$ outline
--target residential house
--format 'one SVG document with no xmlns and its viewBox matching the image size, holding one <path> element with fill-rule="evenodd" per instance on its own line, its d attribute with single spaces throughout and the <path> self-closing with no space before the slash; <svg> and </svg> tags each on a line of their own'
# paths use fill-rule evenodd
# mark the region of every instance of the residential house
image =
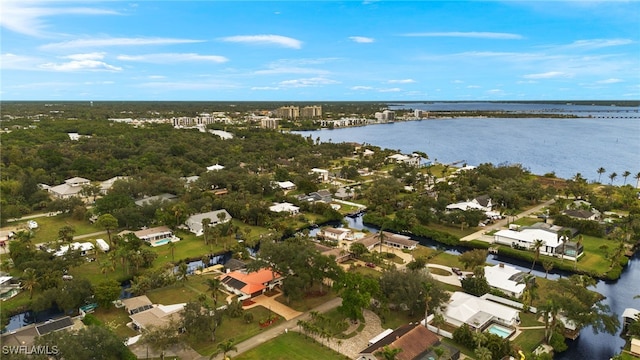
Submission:
<svg viewBox="0 0 640 360">
<path fill-rule="evenodd" d="M 543 245 L 540 249 L 541 254 L 551 256 L 562 253 L 562 248 L 563 240 L 555 233 L 550 231 L 534 228 L 525 228 L 518 230 L 499 230 L 494 235 L 494 243 L 506 245 L 516 248 L 532 249 L 536 240 L 543 240 Z"/>
<path fill-rule="evenodd" d="M 582 220 L 589 220 L 594 221 L 599 219 L 601 215 L 600 212 L 591 210 L 579 209 L 568 209 L 564 211 L 563 210 L 563 214 L 575 219 Z"/>
<path fill-rule="evenodd" d="M 140 230 L 133 233 L 140 239 L 147 242 L 154 247 L 164 245 L 170 242 L 175 242 L 180 241 L 179 237 L 175 236 L 172 230 L 166 226 L 161 226 L 152 228 Z M 123 233 L 122 231 L 119 235 Z"/>
<path fill-rule="evenodd" d="M 461 292 L 454 292 L 451 297 L 449 303 L 443 311 L 443 315 L 448 323 L 458 327 L 464 324 L 469 325 L 472 330 L 479 331 L 483 331 L 494 322 L 509 327 L 514 327 L 520 322 L 519 315 L 519 311 L 513 308 L 482 298 Z"/>
<path fill-rule="evenodd" d="M 271 206 L 270 205 L 269 210 L 273 212 L 287 212 L 291 215 L 295 215 L 299 213 L 299 207 L 287 202 L 282 202 L 284 203 L 273 203 L 275 204 Z"/>
<path fill-rule="evenodd" d="M 329 180 L 329 171 L 324 169 L 314 168 L 310 170 L 312 174 L 316 174 L 317 178 L 317 180 L 321 182 L 325 182 Z"/>
<path fill-rule="evenodd" d="M 332 201 L 332 195 L 330 191 L 326 189 L 322 189 L 315 192 L 312 192 L 307 195 L 299 195 L 297 199 L 300 201 L 314 202 L 318 202 L 331 203 Z"/>
<path fill-rule="evenodd" d="M 200 176 L 195 175 L 193 176 L 181 177 L 180 179 L 185 182 L 185 187 L 187 187 L 194 184 L 200 177 Z"/>
<path fill-rule="evenodd" d="M 67 199 L 76 196 L 80 196 L 84 186 L 90 185 L 90 180 L 83 178 L 79 177 L 75 177 L 66 180 L 63 184 L 51 187 L 48 190 L 51 194 L 53 196 L 60 199 Z"/>
<path fill-rule="evenodd" d="M 293 182 L 289 181 L 285 181 L 283 182 L 277 182 L 279 188 L 286 191 L 293 190 L 297 187 L 296 186 Z"/>
<path fill-rule="evenodd" d="M 454 347 L 441 343 L 437 335 L 419 323 L 404 325 L 393 331 L 386 331 L 370 341 L 370 345 L 359 353 L 356 360 L 379 360 L 378 354 L 386 347 L 393 349 L 402 349 L 395 357 L 395 359 L 402 360 L 412 360 L 435 359 L 436 357 L 434 350 L 437 347 L 443 347 L 447 349 L 448 357 L 440 359 L 447 360 L 458 360 L 460 357 L 460 351 Z"/>
<path fill-rule="evenodd" d="M 409 236 L 402 235 L 388 232 L 383 232 L 384 236 L 383 237 L 383 244 L 391 247 L 406 250 L 414 250 L 420 242 L 413 240 L 411 240 Z"/>
<path fill-rule="evenodd" d="M 152 205 L 157 203 L 163 205 L 177 201 L 178 198 L 177 195 L 166 193 L 161 194 L 153 196 L 145 197 L 134 202 L 136 205 L 141 207 L 146 206 Z"/>
<path fill-rule="evenodd" d="M 100 185 L 100 193 L 105 196 L 108 192 L 113 186 L 116 181 L 122 180 L 126 180 L 129 178 L 125 176 L 116 176 L 101 182 Z"/>
<path fill-rule="evenodd" d="M 396 163 L 404 163 L 410 166 L 417 167 L 419 167 L 421 163 L 421 156 L 417 154 L 413 153 L 415 154 L 407 155 L 398 153 L 387 157 L 388 160 L 392 160 Z"/>
<path fill-rule="evenodd" d="M 348 228 L 343 228 L 325 227 L 318 232 L 317 236 L 322 239 L 330 241 L 339 242 L 347 240 L 354 240 L 354 234 L 352 230 Z"/>
<path fill-rule="evenodd" d="M 3 301 L 7 300 L 17 295 L 21 290 L 21 285 L 19 281 L 13 277 L 7 274 L 3 273 L 0 276 L 0 299 Z"/>
<path fill-rule="evenodd" d="M 3 355 L 5 349 L 12 347 L 16 349 L 22 346 L 24 352 L 31 350 L 35 343 L 35 339 L 40 336 L 59 331 L 78 329 L 83 326 L 80 319 L 75 320 L 68 316 L 66 316 L 41 323 L 28 325 L 17 330 L 5 333 L 0 338 L 0 342 L 3 348 Z"/>
<path fill-rule="evenodd" d="M 354 190 L 350 188 L 340 187 L 333 196 L 338 199 L 342 200 L 349 199 L 353 198 L 354 194 Z"/>
<path fill-rule="evenodd" d="M 250 272 L 239 270 L 224 274 L 219 277 L 224 287 L 229 291 L 239 296 L 239 300 L 242 300 L 254 297 L 260 295 L 266 291 L 273 289 L 276 285 L 281 285 L 283 279 L 281 275 L 269 269 L 265 268 L 254 272 Z"/>
<path fill-rule="evenodd" d="M 369 234 L 355 241 L 356 243 L 360 243 L 362 244 L 370 251 L 380 244 L 379 234 L 378 236 L 377 232 L 376 234 Z"/>
<path fill-rule="evenodd" d="M 525 274 L 516 268 L 511 266 L 502 263 L 492 266 L 484 266 L 485 277 L 490 287 L 500 291 L 510 296 L 517 298 L 521 297 L 526 286 L 524 283 L 520 283 L 524 278 Z"/>
<path fill-rule="evenodd" d="M 203 213 L 193 215 L 188 218 L 185 223 L 191 232 L 195 234 L 196 236 L 200 236 L 204 234 L 204 231 L 202 222 L 205 218 L 210 220 L 209 225 L 210 227 L 216 226 L 222 223 L 226 223 L 232 219 L 231 215 L 224 209 L 219 210 Z"/>
<path fill-rule="evenodd" d="M 640 357 L 640 339 L 636 338 L 632 338 L 630 342 L 630 350 L 629 350 L 632 355 L 636 357 Z"/>
<path fill-rule="evenodd" d="M 473 199 L 469 201 L 455 203 L 447 205 L 446 208 L 447 211 L 459 211 L 478 210 L 484 212 L 488 219 L 497 219 L 502 218 L 500 214 L 492 211 L 493 206 L 492 201 L 490 197 L 486 195 L 482 195 Z"/>
<path fill-rule="evenodd" d="M 160 327 L 165 326 L 173 322 L 177 323 L 180 321 L 182 311 L 186 303 L 169 305 L 153 304 L 145 295 L 122 300 L 125 309 L 129 314 L 129 318 L 132 320 L 131 325 L 135 330 L 145 330 L 151 327 Z"/>
</svg>

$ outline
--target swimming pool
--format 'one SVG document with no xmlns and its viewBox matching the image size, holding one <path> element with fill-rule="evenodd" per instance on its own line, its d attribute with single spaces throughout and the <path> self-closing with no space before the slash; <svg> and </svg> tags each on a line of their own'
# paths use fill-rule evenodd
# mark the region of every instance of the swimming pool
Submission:
<svg viewBox="0 0 640 360">
<path fill-rule="evenodd" d="M 486 330 L 488 332 L 499 336 L 503 338 L 507 338 L 513 333 L 513 329 L 508 328 L 494 323 L 489 326 Z"/>
<path fill-rule="evenodd" d="M 171 239 L 164 239 L 156 241 L 153 244 L 154 248 L 156 246 L 161 246 L 169 243 L 170 241 L 171 243 Z"/>
</svg>

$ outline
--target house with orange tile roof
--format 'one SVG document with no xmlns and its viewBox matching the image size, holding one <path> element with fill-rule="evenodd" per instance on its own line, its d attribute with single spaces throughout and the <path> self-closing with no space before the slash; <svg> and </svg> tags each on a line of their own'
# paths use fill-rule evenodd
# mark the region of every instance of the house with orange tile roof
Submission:
<svg viewBox="0 0 640 360">
<path fill-rule="evenodd" d="M 387 335 L 381 338 L 377 337 L 371 340 L 369 347 L 361 351 L 356 359 L 361 360 L 375 360 L 380 359 L 376 356 L 387 346 L 392 349 L 403 349 L 395 357 L 399 360 L 415 360 L 436 358 L 434 348 L 441 347 L 447 350 L 448 356 L 446 359 L 457 360 L 460 358 L 460 352 L 457 348 L 441 343 L 437 335 L 418 323 L 404 325 L 389 333 L 386 330 Z"/>
<path fill-rule="evenodd" d="M 249 272 L 245 270 L 237 270 L 220 276 L 223 286 L 229 291 L 239 296 L 239 300 L 242 300 L 260 295 L 266 291 L 272 289 L 276 286 L 282 284 L 283 277 L 279 274 L 267 268 L 266 268 L 253 272 Z"/>
</svg>

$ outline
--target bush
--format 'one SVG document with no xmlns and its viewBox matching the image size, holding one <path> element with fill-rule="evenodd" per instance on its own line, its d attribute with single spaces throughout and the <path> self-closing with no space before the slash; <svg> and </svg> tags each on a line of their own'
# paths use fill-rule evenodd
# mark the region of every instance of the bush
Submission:
<svg viewBox="0 0 640 360">
<path fill-rule="evenodd" d="M 82 320 L 83 323 L 87 326 L 93 325 L 100 326 L 102 325 L 102 322 L 93 315 L 91 314 L 86 314 L 84 318 Z"/>
</svg>

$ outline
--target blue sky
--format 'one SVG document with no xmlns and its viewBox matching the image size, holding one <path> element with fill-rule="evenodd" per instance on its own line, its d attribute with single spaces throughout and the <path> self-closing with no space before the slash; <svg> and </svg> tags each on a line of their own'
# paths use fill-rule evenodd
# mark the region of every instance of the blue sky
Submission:
<svg viewBox="0 0 640 360">
<path fill-rule="evenodd" d="M 567 2 L 463 1 L 283 1 L 129 1 L 4 1 L 0 2 L 1 45 L 0 50 L 1 99 L 8 100 L 263 100 L 286 101 L 360 100 L 519 100 L 640 99 L 640 1 L 571 1 Z"/>
</svg>

